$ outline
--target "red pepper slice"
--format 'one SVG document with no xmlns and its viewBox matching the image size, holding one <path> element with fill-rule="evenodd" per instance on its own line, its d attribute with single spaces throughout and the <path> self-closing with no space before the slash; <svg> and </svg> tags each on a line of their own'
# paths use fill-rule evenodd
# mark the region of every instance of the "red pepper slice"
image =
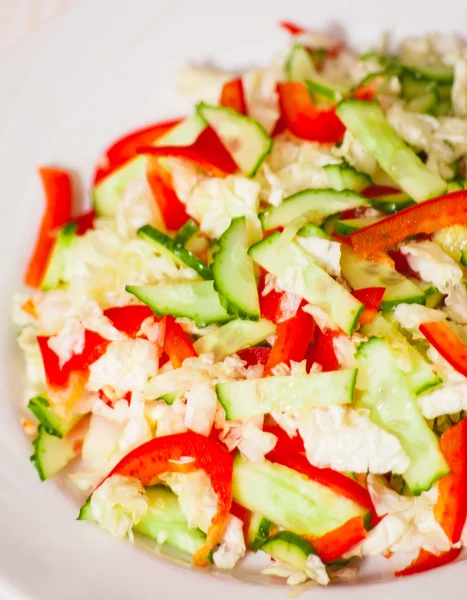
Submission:
<svg viewBox="0 0 467 600">
<path fill-rule="evenodd" d="M 93 209 L 75 218 L 74 221 L 77 225 L 76 234 L 79 235 L 83 235 L 88 230 L 93 228 L 96 215 L 95 211 Z"/>
<path fill-rule="evenodd" d="M 363 540 L 367 534 L 362 517 L 358 516 L 351 519 L 338 528 L 329 532 L 320 538 L 309 538 L 314 548 L 323 562 L 330 563 L 337 560 Z"/>
<path fill-rule="evenodd" d="M 71 220 L 72 208 L 72 184 L 70 175 L 65 171 L 53 168 L 41 167 L 39 171 L 45 195 L 46 205 L 41 224 L 33 252 L 28 264 L 24 279 L 26 285 L 33 287 L 39 287 L 41 283 L 54 242 L 53 232 Z"/>
<path fill-rule="evenodd" d="M 220 103 L 219 101 L 220 106 L 230 108 L 243 115 L 247 115 L 247 110 L 243 85 L 241 78 L 235 78 L 225 83 L 221 92 Z"/>
<path fill-rule="evenodd" d="M 157 321 L 159 320 L 148 306 L 132 305 L 110 308 L 104 311 L 104 315 L 109 319 L 115 328 L 131 337 L 135 338 L 141 328 L 142 323 L 148 318 L 152 317 Z"/>
<path fill-rule="evenodd" d="M 270 291 L 265 295 L 263 295 L 263 290 L 265 289 L 266 273 L 262 272 L 259 284 L 259 299 L 261 316 L 275 323 L 277 323 L 279 316 L 279 312 L 283 293 L 275 290 L 274 289 Z"/>
<path fill-rule="evenodd" d="M 371 287 L 369 288 L 363 288 L 353 291 L 352 295 L 363 304 L 364 304 L 365 308 L 359 318 L 359 324 L 371 323 L 374 320 L 382 302 L 386 288 L 382 287 Z"/>
<path fill-rule="evenodd" d="M 298 82 L 287 82 L 277 84 L 281 114 L 287 129 L 296 136 L 306 140 L 324 143 L 335 143 L 341 140 L 345 132 L 345 127 L 335 113 L 335 107 L 323 109 L 314 105 L 305 84 Z"/>
<path fill-rule="evenodd" d="M 467 517 L 467 418 L 445 431 L 440 439 L 440 447 L 452 472 L 440 480 L 438 500 L 435 509 L 435 517 L 452 543 L 456 544 L 460 541 Z M 437 556 L 426 551 L 422 550 L 414 561 L 406 568 L 396 573 L 396 577 L 406 576 L 422 572 L 445 565 L 455 560 L 461 552 L 461 548 L 453 548 L 449 551 Z"/>
<path fill-rule="evenodd" d="M 208 564 L 207 556 L 221 538 L 232 503 L 232 485 L 233 457 L 221 443 L 193 432 L 189 432 L 156 438 L 138 447 L 121 460 L 119 464 L 111 471 L 108 477 L 116 474 L 132 477 L 139 479 L 144 486 L 150 485 L 160 474 L 169 472 L 180 473 L 188 473 L 203 469 L 210 480 L 218 501 L 217 511 L 208 530 L 205 544 L 195 554 L 193 560 L 196 565 L 200 566 Z M 193 458 L 191 462 L 184 461 L 186 457 Z"/>
<path fill-rule="evenodd" d="M 341 331 L 329 329 L 323 332 L 317 328 L 315 339 L 313 343 L 310 347 L 307 353 L 307 368 L 309 371 L 315 362 L 321 365 L 323 372 L 328 372 L 338 370 L 340 366 L 334 349 L 333 340 L 341 335 L 345 335 Z"/>
<path fill-rule="evenodd" d="M 247 366 L 252 366 L 260 364 L 262 365 L 266 365 L 271 351 L 271 349 L 267 347 L 252 347 L 241 350 L 236 354 L 247 363 Z"/>
<path fill-rule="evenodd" d="M 408 237 L 422 233 L 430 234 L 440 229 L 454 225 L 467 225 L 467 191 L 463 190 L 449 194 L 408 207 L 378 222 L 351 233 L 350 238 L 355 251 L 360 258 L 382 260 L 382 256 L 385 250 L 395 244 L 404 240 Z"/>
<path fill-rule="evenodd" d="M 200 167 L 215 176 L 222 177 L 236 172 L 238 167 L 227 150 L 211 127 L 207 127 L 190 146 L 142 146 L 138 148 L 138 153 L 145 154 L 156 157 L 170 157 L 183 158 L 194 162 Z"/>
<path fill-rule="evenodd" d="M 300 26 L 292 22 L 288 21 L 282 21 L 279 23 L 280 27 L 281 27 L 292 35 L 297 35 L 308 32 L 307 31 L 307 29 Z"/>
<path fill-rule="evenodd" d="M 170 230 L 177 230 L 184 225 L 189 218 L 184 205 L 179 199 L 173 188 L 170 174 L 161 167 L 157 160 L 149 160 L 146 173 L 147 180 L 166 227 Z"/>
<path fill-rule="evenodd" d="M 136 151 L 138 147 L 153 143 L 167 133 L 181 121 L 181 119 L 176 119 L 147 126 L 147 127 L 133 131 L 116 141 L 111 147 L 107 149 L 98 166 L 95 171 L 93 182 L 95 186 L 101 180 L 131 159 L 137 155 Z"/>
<path fill-rule="evenodd" d="M 279 425 L 273 424 L 265 424 L 262 431 L 273 434 L 278 438 L 274 451 L 280 454 L 297 454 L 304 453 L 305 449 L 303 441 L 300 435 L 298 434 L 291 438 Z"/>
<path fill-rule="evenodd" d="M 315 326 L 315 321 L 311 315 L 303 311 L 301 306 L 294 317 L 277 323 L 276 334 L 276 338 L 265 367 L 265 374 L 271 374 L 273 368 L 280 363 L 284 363 L 288 364 L 292 361 L 299 362 L 304 359 L 308 348 L 314 334 Z"/>
<path fill-rule="evenodd" d="M 448 361 L 451 366 L 463 375 L 467 376 L 467 347 L 448 325 L 444 321 L 436 322 L 424 323 L 420 325 L 419 330 L 435 349 Z"/>
<path fill-rule="evenodd" d="M 178 324 L 173 316 L 165 316 L 165 327 L 164 350 L 168 356 L 171 363 L 174 368 L 179 368 L 187 358 L 196 357 L 197 354 L 192 344 L 180 325 Z"/>
</svg>

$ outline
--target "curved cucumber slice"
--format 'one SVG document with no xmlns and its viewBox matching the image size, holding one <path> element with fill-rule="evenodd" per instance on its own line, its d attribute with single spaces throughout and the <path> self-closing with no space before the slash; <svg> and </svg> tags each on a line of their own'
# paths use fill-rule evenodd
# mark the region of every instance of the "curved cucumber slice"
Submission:
<svg viewBox="0 0 467 600">
<path fill-rule="evenodd" d="M 233 218 L 230 225 L 219 240 L 219 248 L 214 255 L 214 260 L 211 268 L 215 283 L 215 287 L 219 294 L 221 302 L 229 313 L 241 317 L 255 320 L 259 319 L 260 313 L 259 300 L 253 262 L 248 253 L 248 236 L 245 217 Z"/>
<path fill-rule="evenodd" d="M 392 214 L 410 206 L 416 204 L 406 193 L 400 192 L 402 193 L 391 194 L 368 199 L 374 209 L 379 210 L 388 214 Z"/>
<path fill-rule="evenodd" d="M 436 88 L 434 88 L 427 92 L 423 95 L 413 99 L 407 103 L 407 109 L 412 112 L 434 115 L 438 114 L 437 113 L 439 102 L 439 94 Z"/>
<path fill-rule="evenodd" d="M 368 287 L 384 287 L 386 289 L 381 306 L 381 310 L 389 310 L 401 303 L 412 303 L 425 304 L 426 297 L 423 291 L 411 281 L 386 264 L 377 263 L 358 259 L 356 255 L 350 247 L 343 245 L 341 247 L 341 269 L 343 277 L 349 282 L 353 289 L 358 289 Z"/>
<path fill-rule="evenodd" d="M 159 254 L 169 257 L 178 265 L 191 268 L 197 272 L 204 280 L 211 280 L 213 277 L 209 267 L 181 244 L 165 234 L 149 225 L 145 225 L 137 231 L 138 236 L 151 244 Z"/>
<path fill-rule="evenodd" d="M 372 184 L 372 180 L 367 174 L 359 172 L 353 167 L 344 161 L 343 163 L 326 165 L 323 168 L 326 173 L 331 188 L 337 191 L 350 190 L 357 192 L 360 192 Z"/>
<path fill-rule="evenodd" d="M 46 291 L 57 289 L 63 283 L 63 279 L 67 256 L 75 236 L 77 225 L 74 223 L 69 223 L 62 228 L 59 233 L 55 242 L 47 264 L 46 270 L 41 283 L 41 290 Z"/>
<path fill-rule="evenodd" d="M 303 227 L 297 232 L 297 236 L 305 238 L 310 237 L 316 237 L 329 240 L 330 236 L 320 227 L 312 223 L 309 223 Z"/>
<path fill-rule="evenodd" d="M 423 78 L 438 82 L 444 84 L 452 84 L 454 80 L 454 69 L 452 65 L 439 64 L 437 65 L 422 65 L 424 66 L 403 65 L 405 70 L 415 75 L 416 77 Z"/>
<path fill-rule="evenodd" d="M 308 557 L 311 555 L 317 555 L 311 543 L 307 540 L 289 531 L 280 531 L 268 539 L 259 549 L 268 554 L 275 559 L 290 565 L 300 571 L 304 571 Z"/>
<path fill-rule="evenodd" d="M 37 471 L 42 482 L 53 477 L 75 458 L 80 454 L 81 450 L 82 442 L 84 438 L 85 430 L 80 428 L 78 432 L 71 432 L 66 436 L 61 438 L 48 434 L 45 425 L 40 425 L 38 431 L 38 435 L 33 441 L 33 446 L 34 452 L 30 459 Z"/>
<path fill-rule="evenodd" d="M 334 231 L 338 234 L 346 236 L 355 231 L 361 228 L 368 226 L 377 222 L 381 220 L 381 217 L 363 217 L 361 218 L 356 218 L 352 219 L 340 220 L 335 221 L 334 226 Z"/>
<path fill-rule="evenodd" d="M 275 334 L 276 328 L 273 323 L 265 319 L 261 319 L 257 322 L 235 319 L 209 334 L 200 338 L 195 342 L 194 347 L 198 354 L 208 353 L 213 352 L 216 361 L 224 360 L 228 356 L 241 350 L 258 344 L 263 341 L 268 337 Z"/>
<path fill-rule="evenodd" d="M 267 230 L 274 229 L 278 227 L 284 227 L 294 219 L 300 216 L 305 215 L 308 219 L 318 225 L 322 223 L 327 216 L 349 209 L 370 205 L 368 200 L 351 191 L 346 190 L 342 191 L 328 190 L 308 189 L 293 195 L 285 199 L 280 205 L 269 208 L 259 215 L 263 230 Z"/>
<path fill-rule="evenodd" d="M 286 76 L 289 81 L 303 81 L 308 79 L 312 79 L 318 74 L 311 56 L 307 49 L 302 44 L 294 44 L 287 58 L 286 57 L 285 70 Z"/>
<path fill-rule="evenodd" d="M 323 309 L 333 322 L 350 336 L 358 322 L 358 318 L 364 306 L 359 302 L 344 288 L 314 262 L 310 255 L 293 242 L 283 246 L 280 242 L 281 233 L 276 232 L 250 248 L 249 253 L 255 262 L 279 279 L 288 291 L 302 297 L 312 304 Z"/>
<path fill-rule="evenodd" d="M 212 323 L 225 323 L 233 318 L 222 306 L 212 281 L 195 282 L 172 284 L 163 284 L 143 286 L 127 286 L 126 290 L 137 297 L 151 308 L 156 315 L 172 315 L 176 317 L 184 317 L 194 320 L 198 326 L 202 327 Z"/>
<path fill-rule="evenodd" d="M 196 223 L 191 219 L 190 219 L 177 231 L 174 237 L 174 242 L 179 244 L 184 245 L 194 236 L 198 233 L 199 229 Z"/>
<path fill-rule="evenodd" d="M 373 422 L 398 438 L 402 447 L 410 459 L 410 467 L 402 474 L 414 496 L 428 490 L 439 479 L 449 473 L 449 468 L 440 450 L 438 441 L 435 435 L 429 428 L 421 412 L 414 394 L 405 375 L 399 369 L 389 346 L 382 338 L 372 338 L 367 342 L 361 345 L 357 354 L 358 360 L 364 375 L 365 389 L 356 403 L 356 407 L 368 409 Z"/>
<path fill-rule="evenodd" d="M 248 528 L 247 538 L 248 546 L 252 551 L 256 552 L 264 543 L 269 537 L 271 528 L 273 524 L 270 520 L 254 512 L 251 516 Z"/>
<path fill-rule="evenodd" d="M 260 414 L 265 414 L 275 411 L 283 411 L 290 408 L 299 410 L 306 407 L 323 407 L 353 403 L 353 395 L 357 371 L 356 369 L 344 369 L 339 371 L 299 376 L 274 376 L 262 379 L 255 379 L 221 383 L 216 384 L 216 392 L 219 400 L 225 410 L 227 420 L 241 419 Z"/>
<path fill-rule="evenodd" d="M 337 494 L 327 487 L 287 467 L 266 460 L 261 463 L 254 463 L 242 458 L 239 452 L 234 462 L 233 477 L 233 500 L 248 509 L 261 514 L 274 523 L 299 535 L 306 535 L 320 537 L 342 525 L 353 517 L 366 516 L 367 510 L 341 495 Z"/>
<path fill-rule="evenodd" d="M 410 197 L 419 202 L 443 194 L 446 189 L 446 182 L 427 168 L 416 154 L 399 136 L 387 121 L 381 107 L 375 102 L 370 102 L 350 99 L 341 101 L 337 109 L 337 114 L 344 124 L 367 151 L 374 156 L 383 169 Z"/>
<path fill-rule="evenodd" d="M 252 118 L 242 115 L 231 109 L 200 103 L 197 108 L 198 113 L 205 119 L 214 130 L 240 169 L 249 177 L 253 177 L 272 148 L 273 142 L 262 125 Z"/>
<path fill-rule="evenodd" d="M 51 408 L 47 399 L 41 396 L 36 396 L 29 401 L 28 406 L 29 410 L 33 413 L 48 434 L 60 438 L 64 437 L 73 427 L 77 423 L 81 416 L 74 417 L 72 420 L 66 421 L 55 413 Z"/>
</svg>

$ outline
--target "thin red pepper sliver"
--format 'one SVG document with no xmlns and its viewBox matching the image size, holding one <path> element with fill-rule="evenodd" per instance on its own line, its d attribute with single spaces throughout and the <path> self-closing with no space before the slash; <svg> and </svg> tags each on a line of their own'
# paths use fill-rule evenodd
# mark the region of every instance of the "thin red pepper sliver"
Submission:
<svg viewBox="0 0 467 600">
<path fill-rule="evenodd" d="M 221 92 L 220 103 L 219 101 L 220 106 L 233 109 L 238 113 L 243 115 L 247 115 L 247 109 L 243 85 L 241 78 L 235 78 L 225 83 Z"/>
<path fill-rule="evenodd" d="M 423 323 L 419 326 L 419 330 L 430 343 L 451 365 L 455 369 L 460 373 L 467 376 L 467 347 L 449 326 L 444 321 L 438 322 Z"/>
<path fill-rule="evenodd" d="M 374 319 L 381 305 L 386 288 L 382 287 L 372 287 L 370 288 L 363 288 L 352 291 L 352 295 L 366 307 L 359 317 L 359 324 L 371 323 Z"/>
<path fill-rule="evenodd" d="M 164 349 L 165 352 L 168 356 L 171 363 L 174 368 L 178 368 L 182 366 L 183 362 L 188 358 L 196 357 L 197 354 L 192 344 L 180 325 L 178 324 L 173 316 L 169 315 L 165 317 L 165 326 Z"/>
<path fill-rule="evenodd" d="M 292 35 L 297 35 L 308 32 L 307 31 L 307 29 L 300 26 L 292 22 L 288 21 L 281 21 L 279 24 L 282 28 Z"/>
<path fill-rule="evenodd" d="M 321 365 L 323 372 L 328 372 L 338 370 L 340 366 L 334 349 L 333 340 L 341 335 L 345 335 L 341 331 L 329 329 L 323 332 L 317 328 L 314 341 L 311 346 L 310 346 L 306 355 L 307 361 L 307 370 L 310 370 L 314 363 Z"/>
<path fill-rule="evenodd" d="M 400 193 L 399 189 L 388 186 L 384 186 L 378 185 L 373 184 L 365 189 L 362 193 L 363 196 L 368 199 L 375 198 L 382 196 L 391 195 L 395 194 Z"/>
<path fill-rule="evenodd" d="M 353 548 L 365 538 L 367 534 L 362 517 L 358 516 L 351 519 L 338 528 L 329 532 L 320 538 L 309 538 L 314 548 L 323 562 L 330 563 L 340 558 L 347 552 Z"/>
<path fill-rule="evenodd" d="M 142 323 L 148 318 L 154 318 L 157 322 L 159 319 L 148 306 L 136 305 L 130 305 L 126 306 L 109 308 L 104 311 L 104 316 L 107 317 L 115 328 L 131 337 L 135 338 L 138 334 L 141 328 Z"/>
<path fill-rule="evenodd" d="M 155 160 L 148 160 L 146 175 L 148 183 L 163 220 L 168 229 L 173 231 L 177 230 L 181 227 L 189 220 L 189 216 L 186 211 L 185 207 L 178 197 L 173 187 L 170 174 Z"/>
<path fill-rule="evenodd" d="M 241 350 L 236 354 L 247 363 L 247 366 L 252 366 L 260 364 L 262 365 L 266 365 L 272 348 L 266 347 L 252 347 Z"/>
<path fill-rule="evenodd" d="M 72 220 L 77 224 L 76 233 L 78 235 L 82 235 L 94 227 L 94 220 L 96 216 L 94 209 L 80 215 Z"/>
<path fill-rule="evenodd" d="M 208 564 L 208 555 L 221 538 L 232 503 L 232 486 L 233 458 L 223 444 L 213 439 L 204 437 L 192 431 L 184 433 L 155 438 L 133 450 L 111 471 L 108 477 L 118 474 L 139 479 L 144 486 L 151 485 L 156 478 L 163 473 L 188 473 L 203 469 L 210 480 L 218 502 L 217 511 L 212 520 L 208 530 L 205 544 L 194 555 L 193 560 L 199 567 Z M 184 459 L 192 458 L 191 463 Z"/>
<path fill-rule="evenodd" d="M 47 262 L 55 241 L 53 235 L 57 230 L 71 220 L 73 195 L 71 178 L 68 172 L 63 170 L 45 167 L 40 167 L 39 172 L 45 195 L 46 204 L 41 224 L 33 252 L 28 264 L 24 279 L 26 286 L 40 287 L 47 266 Z"/>
<path fill-rule="evenodd" d="M 452 193 L 408 207 L 378 222 L 351 233 L 350 236 L 351 242 L 358 256 L 363 259 L 372 259 L 381 260 L 385 250 L 411 236 L 423 233 L 430 234 L 440 229 L 454 225 L 467 225 L 467 190 Z"/>
</svg>

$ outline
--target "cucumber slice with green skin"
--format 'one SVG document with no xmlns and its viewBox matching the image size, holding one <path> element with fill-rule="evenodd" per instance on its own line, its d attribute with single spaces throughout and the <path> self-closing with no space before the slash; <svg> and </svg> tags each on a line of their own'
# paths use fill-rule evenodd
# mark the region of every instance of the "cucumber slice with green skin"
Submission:
<svg viewBox="0 0 467 600">
<path fill-rule="evenodd" d="M 436 292 L 426 297 L 426 305 L 428 308 L 432 308 L 434 309 L 439 307 L 442 302 L 444 298 L 444 295 L 440 292 L 437 289 Z"/>
<path fill-rule="evenodd" d="M 404 373 L 409 381 L 412 388 L 416 394 L 420 394 L 442 383 L 442 379 L 438 376 L 431 365 L 427 362 L 423 356 L 406 338 L 393 324 L 388 321 L 381 315 L 377 315 L 372 323 L 366 324 L 361 327 L 362 335 L 369 337 L 373 336 L 383 338 L 389 343 L 390 347 L 394 346 L 395 356 L 400 355 L 410 361 L 410 370 Z"/>
<path fill-rule="evenodd" d="M 306 535 L 320 537 L 342 525 L 350 519 L 359 516 L 366 517 L 367 510 L 341 495 L 335 493 L 328 487 L 314 481 L 294 470 L 266 460 L 260 463 L 254 463 L 245 459 L 238 453 L 234 461 L 233 478 L 233 500 L 239 504 L 254 512 L 258 512 L 274 523 L 299 535 Z"/>
<path fill-rule="evenodd" d="M 247 542 L 248 546 L 253 552 L 257 552 L 268 538 L 273 524 L 270 520 L 257 513 L 252 513 L 247 534 Z"/>
<path fill-rule="evenodd" d="M 66 264 L 66 260 L 74 238 L 76 233 L 77 225 L 74 223 L 69 223 L 62 228 L 58 234 L 48 261 L 46 269 L 40 286 L 43 291 L 49 291 L 59 288 L 64 281 L 63 277 Z"/>
<path fill-rule="evenodd" d="M 331 215 L 324 220 L 321 226 L 321 227 L 329 237 L 334 233 L 334 231 L 335 223 L 338 219 L 339 221 L 340 213 L 335 214 Z"/>
<path fill-rule="evenodd" d="M 197 111 L 209 124 L 214 130 L 240 169 L 249 177 L 253 177 L 265 159 L 271 151 L 273 142 L 261 124 L 250 117 L 242 115 L 231 109 L 200 103 L 197 107 Z"/>
<path fill-rule="evenodd" d="M 235 420 L 292 408 L 298 410 L 307 407 L 324 407 L 349 404 L 353 402 L 357 369 L 343 369 L 339 371 L 309 375 L 280 377 L 274 376 L 262 379 L 255 379 L 222 383 L 216 385 L 217 396 L 225 411 L 227 420 Z"/>
<path fill-rule="evenodd" d="M 374 209 L 379 210 L 388 214 L 393 214 L 410 206 L 416 204 L 408 195 L 403 192 L 399 193 L 393 194 L 368 199 Z"/>
<path fill-rule="evenodd" d="M 255 322 L 237 319 L 224 325 L 215 331 L 205 336 L 199 338 L 194 344 L 194 348 L 199 355 L 205 353 L 214 353 L 215 362 L 223 360 L 228 356 L 241 350 L 258 344 L 270 336 L 275 335 L 276 327 L 273 323 L 265 319 L 261 319 Z"/>
<path fill-rule="evenodd" d="M 145 225 L 137 231 L 138 236 L 152 245 L 159 254 L 166 256 L 175 262 L 177 265 L 190 268 L 194 270 L 205 280 L 211 280 L 213 277 L 210 268 L 196 256 L 181 244 L 165 234 L 149 225 Z"/>
<path fill-rule="evenodd" d="M 347 280 L 353 289 L 358 289 L 368 287 L 382 287 L 386 288 L 381 306 L 381 310 L 389 310 L 401 303 L 410 303 L 425 304 L 425 294 L 418 286 L 388 265 L 359 259 L 350 247 L 342 245 L 341 250 L 341 269 L 343 277 Z"/>
<path fill-rule="evenodd" d="M 214 288 L 213 280 L 174 284 L 163 284 L 143 286 L 127 286 L 125 290 L 134 295 L 151 308 L 157 316 L 170 315 L 181 318 L 189 318 L 196 322 L 197 326 L 204 327 L 211 323 L 224 323 L 229 321 L 233 318 L 222 306 L 217 293 Z"/>
<path fill-rule="evenodd" d="M 335 164 L 325 165 L 323 168 L 326 173 L 330 187 L 337 191 L 350 190 L 357 192 L 360 192 L 372 184 L 372 180 L 367 174 L 359 172 L 354 168 L 345 162 L 340 164 Z"/>
<path fill-rule="evenodd" d="M 114 217 L 117 207 L 121 201 L 128 185 L 133 181 L 145 178 L 146 173 L 147 157 L 141 155 L 130 160 L 112 173 L 107 176 L 95 186 L 93 193 L 94 207 L 98 216 L 107 217 Z M 178 145 L 182 146 L 192 144 L 206 127 L 206 122 L 197 114 L 187 118 L 177 125 L 162 138 L 158 139 L 155 145 Z"/>
<path fill-rule="evenodd" d="M 34 415 L 36 417 L 43 428 L 49 435 L 62 438 L 68 433 L 81 418 L 81 416 L 77 416 L 72 419 L 67 421 L 57 415 L 51 408 L 47 399 L 41 396 L 36 396 L 29 401 L 28 408 Z"/>
<path fill-rule="evenodd" d="M 330 190 L 309 189 L 297 193 L 285 199 L 280 205 L 269 208 L 259 215 L 263 230 L 270 230 L 279 227 L 284 227 L 294 219 L 304 214 L 309 220 L 318 225 L 322 223 L 327 216 L 346 210 L 356 208 L 362 206 L 370 206 L 370 202 L 366 199 L 351 191 L 347 190 L 340 191 Z"/>
<path fill-rule="evenodd" d="M 189 528 L 184 515 L 180 508 L 177 496 L 166 487 L 157 485 L 146 489 L 149 502 L 147 513 L 138 524 L 133 527 L 133 531 L 154 539 L 159 545 L 166 545 L 192 555 L 204 545 L 206 536 L 202 531 L 196 528 Z M 96 522 L 92 509 L 90 497 L 82 507 L 77 520 Z"/>
<path fill-rule="evenodd" d="M 80 437 L 72 433 L 62 438 L 49 434 L 44 426 L 40 424 L 36 438 L 32 441 L 34 451 L 30 459 L 37 471 L 40 479 L 44 481 L 53 477 L 79 455 L 81 451 L 82 442 L 84 438 L 84 430 Z"/>
<path fill-rule="evenodd" d="M 410 467 L 402 474 L 413 494 L 417 495 L 431 488 L 434 483 L 450 472 L 449 468 L 440 450 L 438 440 L 424 419 L 408 380 L 398 367 L 389 345 L 381 338 L 372 338 L 367 342 L 361 345 L 357 353 L 357 357 L 364 376 L 366 386 L 356 404 L 356 408 L 364 408 L 370 411 L 370 417 L 373 422 L 398 438 L 410 461 Z"/>
<path fill-rule="evenodd" d="M 467 267 L 467 252 L 466 250 L 462 250 L 461 253 L 461 258 L 460 262 L 463 266 Z"/>
<path fill-rule="evenodd" d="M 342 235 L 347 236 L 352 232 L 375 223 L 381 220 L 381 217 L 364 217 L 352 219 L 340 220 L 335 221 L 334 226 L 334 231 L 338 234 Z"/>
<path fill-rule="evenodd" d="M 347 128 L 369 153 L 374 156 L 379 164 L 410 197 L 419 202 L 443 194 L 446 189 L 446 183 L 437 175 L 429 170 L 415 153 L 399 136 L 387 121 L 381 107 L 375 102 L 367 102 L 354 99 L 344 100 L 338 105 L 337 114 Z"/>
<path fill-rule="evenodd" d="M 452 84 L 454 80 L 454 69 L 452 65 L 438 64 L 440 65 L 427 65 L 421 66 L 407 65 L 403 65 L 403 67 L 407 72 L 411 73 L 417 77 L 435 81 L 444 84 Z"/>
<path fill-rule="evenodd" d="M 300 44 L 294 44 L 286 59 L 285 70 L 286 77 L 288 81 L 304 81 L 308 79 L 313 79 L 317 73 L 312 57 L 306 48 Z"/>
<path fill-rule="evenodd" d="M 436 85 L 432 80 L 416 76 L 410 71 L 404 70 L 400 76 L 400 80 L 402 91 L 402 95 L 405 100 L 409 101 L 422 96 L 433 90 Z"/>
<path fill-rule="evenodd" d="M 438 110 L 439 100 L 439 95 L 436 88 L 434 88 L 423 95 L 413 99 L 407 103 L 407 109 L 412 112 L 432 115 L 436 115 Z"/>
<path fill-rule="evenodd" d="M 219 249 L 214 255 L 214 259 L 211 268 L 217 292 L 224 307 L 230 314 L 247 319 L 258 320 L 260 316 L 259 298 L 253 262 L 248 253 L 248 235 L 245 216 L 232 219 L 230 226 L 219 239 Z"/>
<path fill-rule="evenodd" d="M 297 236 L 305 238 L 310 237 L 316 237 L 329 240 L 330 236 L 320 227 L 312 223 L 309 223 L 306 225 L 297 232 Z"/>
<path fill-rule="evenodd" d="M 310 303 L 322 309 L 336 325 L 349 335 L 353 333 L 364 306 L 325 271 L 316 264 L 311 257 L 294 242 L 284 245 L 280 244 L 281 233 L 276 232 L 250 248 L 249 253 L 253 260 L 267 271 L 280 279 L 290 293 L 294 293 L 305 299 Z"/>
<path fill-rule="evenodd" d="M 191 219 L 190 219 L 177 231 L 174 237 L 174 242 L 179 244 L 184 245 L 193 237 L 198 233 L 199 229 L 196 223 Z"/>
<path fill-rule="evenodd" d="M 161 396 L 156 400 L 161 400 L 165 402 L 168 405 L 172 405 L 175 401 L 176 399 L 180 397 L 180 393 L 175 392 L 169 393 L 168 393 Z"/>
<path fill-rule="evenodd" d="M 316 76 L 314 81 L 310 79 L 305 82 L 309 93 L 313 101 L 313 103 L 319 106 L 325 106 L 332 105 L 340 101 L 344 94 L 337 91 L 336 89 L 326 82 L 318 80 Z"/>
<path fill-rule="evenodd" d="M 309 541 L 289 531 L 280 531 L 268 539 L 260 548 L 260 549 L 275 559 L 290 565 L 299 571 L 304 571 L 306 566 L 306 561 L 310 555 L 316 555 L 316 552 Z"/>
</svg>

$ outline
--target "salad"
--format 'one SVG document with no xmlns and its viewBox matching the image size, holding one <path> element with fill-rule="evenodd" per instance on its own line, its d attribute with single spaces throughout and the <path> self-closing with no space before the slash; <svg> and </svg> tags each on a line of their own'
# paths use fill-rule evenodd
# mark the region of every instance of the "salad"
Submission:
<svg viewBox="0 0 467 600">
<path fill-rule="evenodd" d="M 355 576 L 362 556 L 398 556 L 406 566 L 396 572 L 397 577 L 421 572 L 455 561 L 467 540 L 467 167 L 467 47 L 454 37 L 434 35 L 403 41 L 395 53 L 387 41 L 361 55 L 332 37 L 282 22 L 291 43 L 269 66 L 238 75 L 191 68 L 181 71 L 179 86 L 197 102 L 191 115 L 130 133 L 108 148 L 94 173 L 92 211 L 76 215 L 69 172 L 46 167 L 39 169 L 47 204 L 25 278 L 28 290 L 14 298 L 14 321 L 20 328 L 18 342 L 25 355 L 27 382 L 24 429 L 33 439 L 33 462 L 41 481 L 62 473 L 84 496 L 79 520 L 95 522 L 117 538 L 147 537 L 184 555 L 196 565 L 231 570 L 248 552 L 264 556 L 264 572 L 292 584 L 322 584 Z"/>
</svg>

